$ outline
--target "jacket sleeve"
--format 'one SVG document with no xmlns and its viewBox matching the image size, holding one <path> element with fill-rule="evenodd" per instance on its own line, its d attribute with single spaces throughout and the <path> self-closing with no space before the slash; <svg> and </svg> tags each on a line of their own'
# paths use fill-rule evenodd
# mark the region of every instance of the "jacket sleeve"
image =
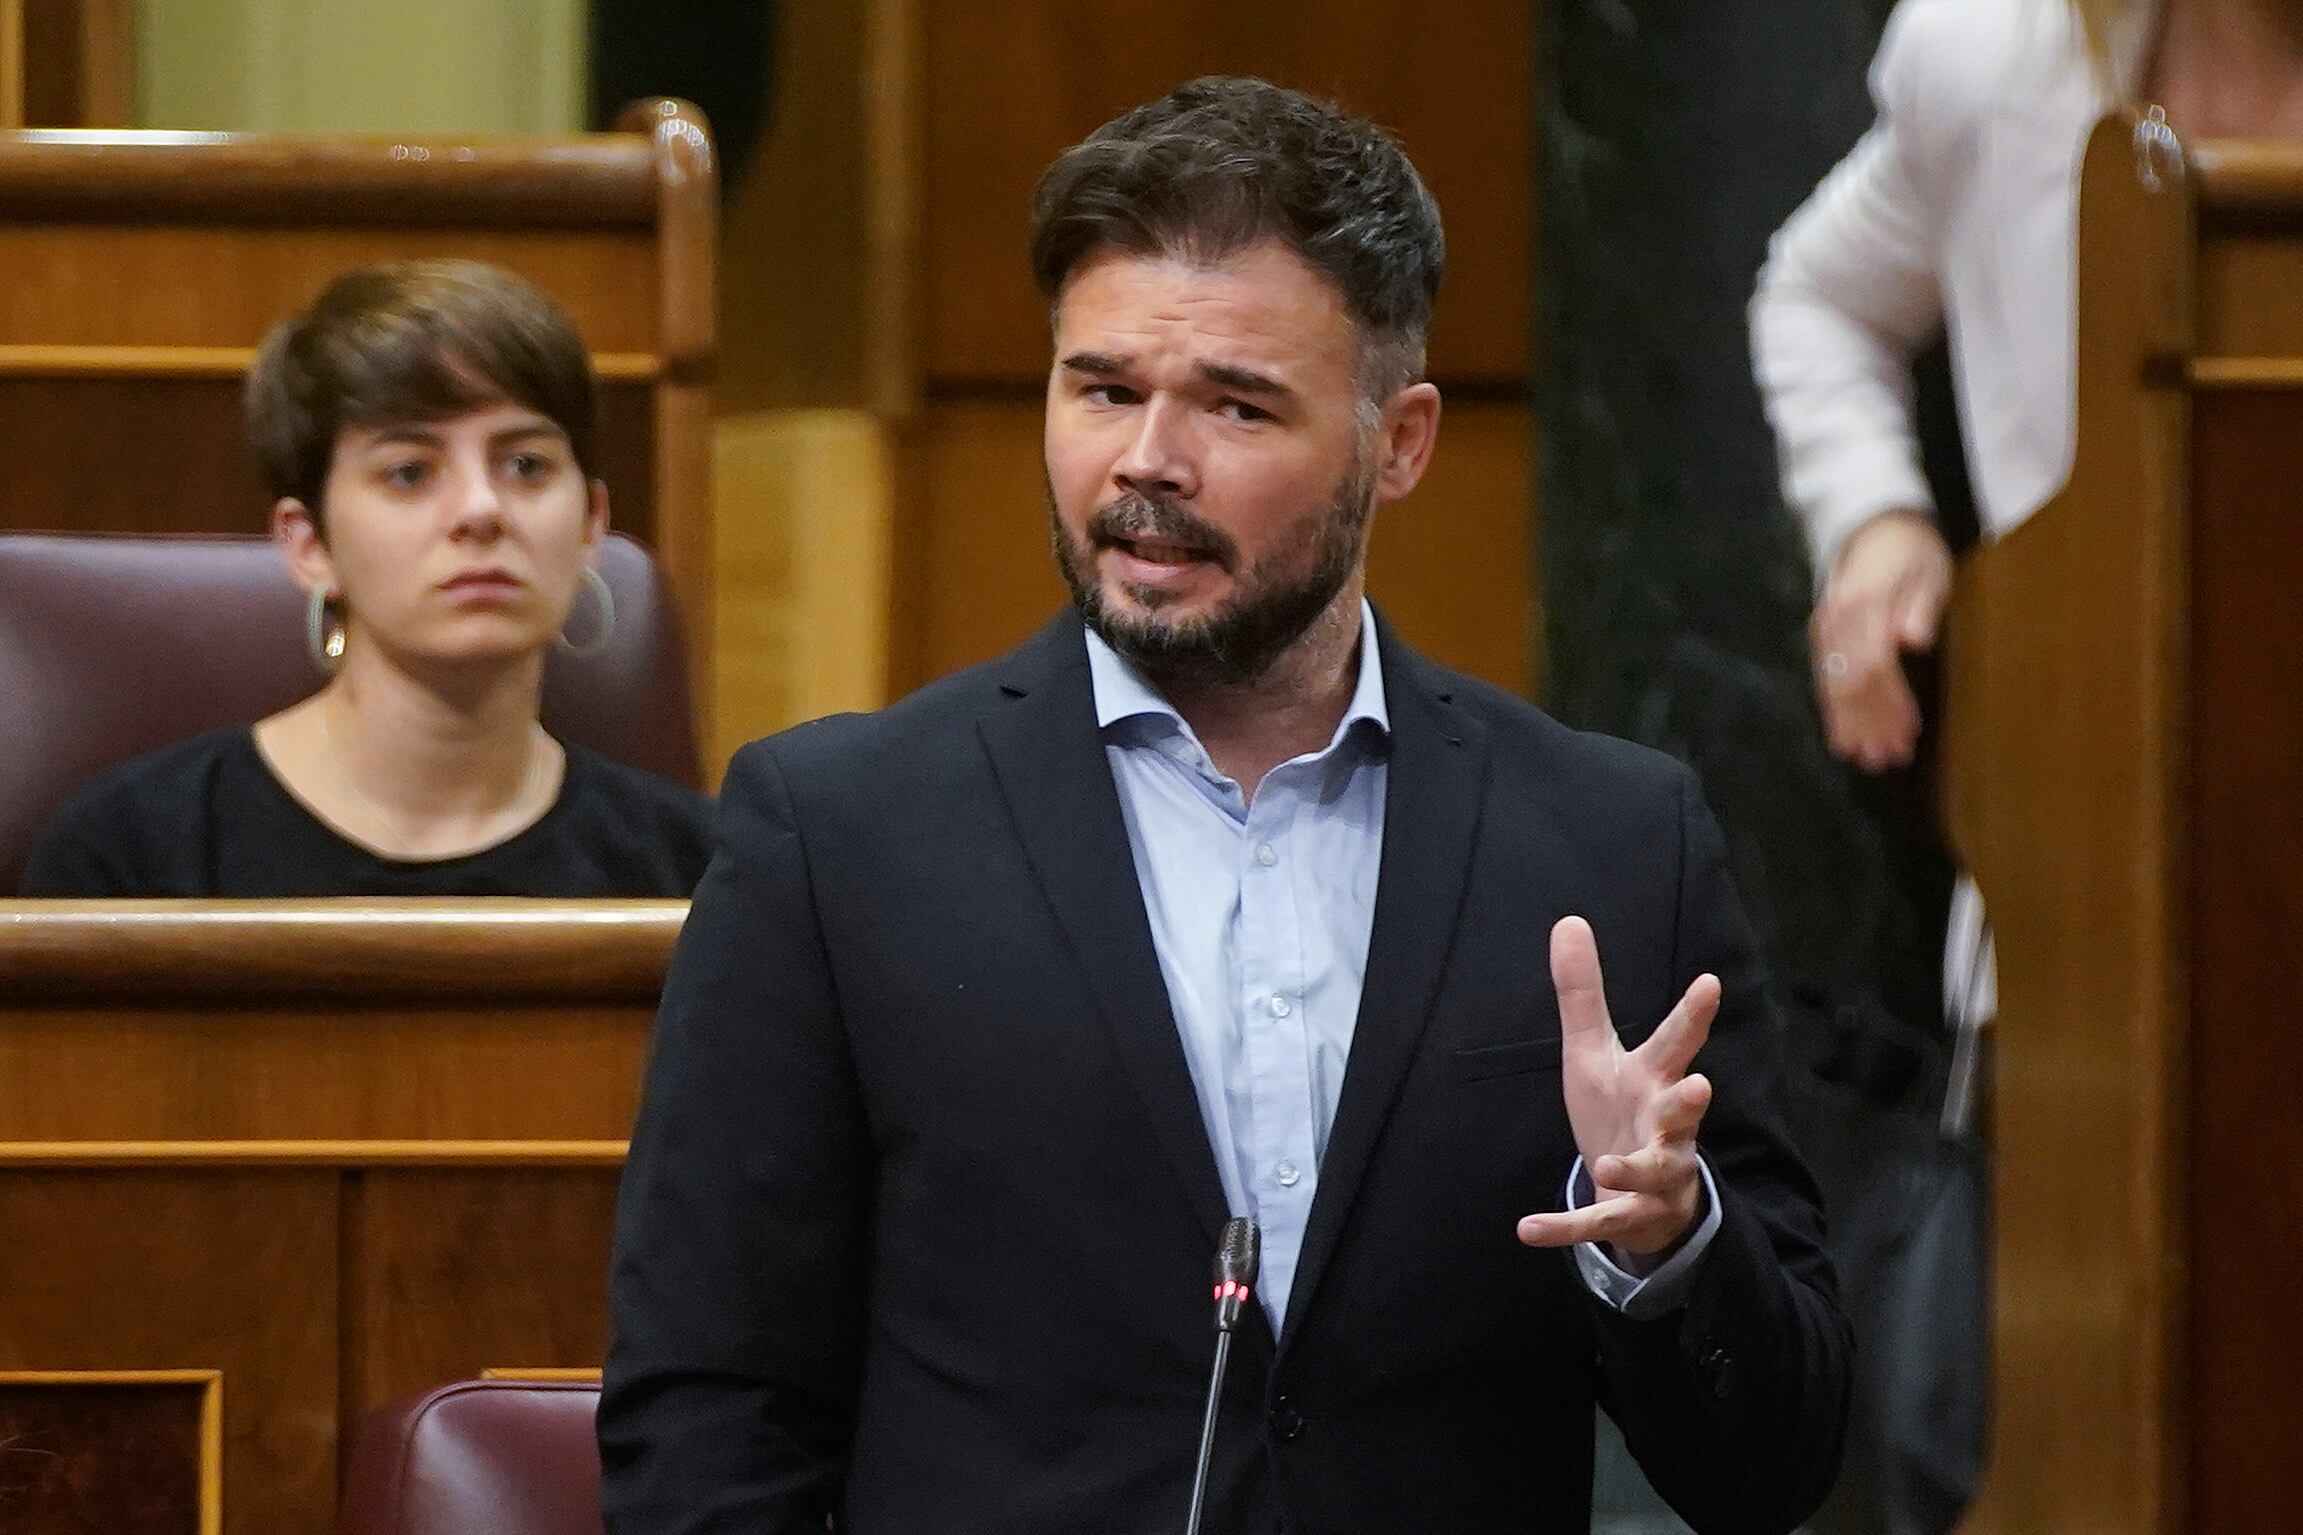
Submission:
<svg viewBox="0 0 2303 1535">
<path fill-rule="evenodd" d="M 1717 829 L 1688 773 L 1681 781 L 1682 862 L 1674 966 L 1678 988 L 1707 971 L 1720 977 L 1723 1000 L 1709 1040 L 1694 1065 L 1713 1083 L 1714 1099 L 1697 1137 L 1720 1195 L 1722 1220 L 1694 1273 L 1683 1308 L 1644 1322 L 1594 1302 L 1600 1332 L 1603 1400 L 1658 1493 L 1701 1535 L 1750 1535 L 1791 1530 L 1818 1505 L 1836 1477 L 1849 1402 L 1849 1335 L 1825 1252 L 1819 1191 L 1790 1143 L 1779 1106 L 1780 1052 L 1755 945 L 1739 910 Z"/>
<path fill-rule="evenodd" d="M 1749 311 L 1755 374 L 1778 445 L 1783 495 L 1804 524 L 1819 587 L 1851 533 L 1872 518 L 1895 509 L 1934 511 L 1912 417 L 1911 355 L 1941 326 L 1938 239 L 1945 211 L 1914 140 L 1925 133 L 1928 105 L 1911 81 L 1926 34 L 1914 35 L 1908 0 L 1892 18 L 1870 76 L 1879 116 L 1870 130 L 1773 237 Z"/>
<path fill-rule="evenodd" d="M 607 1526 L 618 1535 L 821 1534 L 838 1499 L 852 1435 L 862 1344 L 871 1148 L 812 897 L 805 840 L 772 743 L 758 743 L 736 756 L 722 790 L 715 856 L 699 885 L 666 982 L 637 1125 L 619 1196 L 610 1299 L 613 1332 L 599 1413 Z"/>
</svg>

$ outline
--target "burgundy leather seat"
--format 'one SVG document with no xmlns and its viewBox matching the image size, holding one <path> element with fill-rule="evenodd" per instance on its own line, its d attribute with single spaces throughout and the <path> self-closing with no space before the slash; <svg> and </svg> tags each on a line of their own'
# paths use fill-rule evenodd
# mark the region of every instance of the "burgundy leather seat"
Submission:
<svg viewBox="0 0 2303 1535">
<path fill-rule="evenodd" d="M 205 730 L 262 717 L 309 695 L 325 680 L 307 655 L 303 599 L 268 539 L 250 536 L 0 533 L 0 898 L 13 894 L 33 835 L 70 795 L 102 768 Z M 687 784 L 698 782 L 696 746 L 679 618 L 659 568 L 642 545 L 611 533 L 599 563 L 615 598 L 616 626 L 604 650 L 581 658 L 553 648 L 546 669 L 542 720 L 556 735 Z M 590 600 L 580 596 L 574 627 L 589 623 Z"/>
<path fill-rule="evenodd" d="M 599 1387 L 590 1383 L 487 1380 L 447 1385 L 364 1414 L 355 1428 L 344 1481 L 340 1535 L 601 1535 L 600 1470 L 594 1426 Z"/>
</svg>

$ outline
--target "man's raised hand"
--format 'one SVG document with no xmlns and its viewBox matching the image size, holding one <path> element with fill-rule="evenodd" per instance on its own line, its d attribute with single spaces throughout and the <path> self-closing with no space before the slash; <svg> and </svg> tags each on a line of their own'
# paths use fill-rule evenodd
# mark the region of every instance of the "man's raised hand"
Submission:
<svg viewBox="0 0 2303 1535">
<path fill-rule="evenodd" d="M 1604 1241 L 1634 1269 L 1649 1267 L 1693 1228 L 1700 1208 L 1701 1185 L 1695 1135 L 1712 1093 L 1708 1079 L 1687 1069 L 1704 1043 L 1720 1001 L 1717 977 L 1701 974 L 1651 1036 L 1635 1050 L 1625 1050 L 1611 1023 L 1593 931 L 1580 916 L 1559 920 L 1551 932 L 1551 966 L 1562 1026 L 1562 1089 L 1578 1149 L 1594 1186 L 1594 1199 L 1579 1210 L 1525 1216 L 1518 1224 L 1519 1240 L 1536 1247 Z"/>
</svg>

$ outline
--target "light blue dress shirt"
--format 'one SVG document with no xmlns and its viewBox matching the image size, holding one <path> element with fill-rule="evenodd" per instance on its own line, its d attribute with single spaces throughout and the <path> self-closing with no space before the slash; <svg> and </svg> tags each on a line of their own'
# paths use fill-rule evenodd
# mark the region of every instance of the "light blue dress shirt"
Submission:
<svg viewBox="0 0 2303 1535">
<path fill-rule="evenodd" d="M 1260 1298 L 1276 1331 L 1283 1320 L 1343 1081 L 1361 997 L 1381 858 L 1390 728 L 1372 610 L 1363 601 L 1359 668 L 1354 692 L 1328 745 L 1273 768 L 1252 799 L 1216 767 L 1182 715 L 1091 630 L 1085 635 L 1098 721 L 1116 787 L 1154 944 L 1229 1210 L 1257 1221 L 1263 1235 Z M 1652 1315 L 1678 1303 L 1688 1272 L 1718 1226 L 1718 1202 L 1705 1167 L 1706 1212 L 1697 1230 L 1670 1260 L 1642 1281 L 1587 1244 L 1577 1250 L 1578 1269 L 1594 1292 L 1631 1316 Z"/>
</svg>

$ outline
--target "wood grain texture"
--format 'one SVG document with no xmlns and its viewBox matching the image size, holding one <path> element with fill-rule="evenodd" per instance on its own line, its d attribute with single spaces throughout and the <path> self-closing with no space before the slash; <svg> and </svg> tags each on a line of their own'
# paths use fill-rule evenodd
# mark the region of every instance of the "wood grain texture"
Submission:
<svg viewBox="0 0 2303 1535">
<path fill-rule="evenodd" d="M 49 1535 L 105 1535 L 122 1530 L 221 1535 L 221 1372 L 213 1370 L 93 1370 L 89 1371 L 0 1371 L 0 1512 L 10 1528 L 38 1529 Z"/>
<path fill-rule="evenodd" d="M 208 378 L 238 378 L 244 376 L 256 358 L 255 348 L 209 347 L 36 345 L 0 345 L 0 374 L 45 377 L 114 376 Z M 661 359 L 646 353 L 595 354 L 590 360 L 596 378 L 605 381 L 653 381 L 662 371 Z"/>
<path fill-rule="evenodd" d="M 2124 123 L 2098 129 L 2082 180 L 2078 453 L 2068 489 L 1963 573 L 1952 627 L 1947 790 L 1955 831 L 1991 906 L 2000 963 L 1995 1470 L 1970 1531 L 2212 1532 L 2283 1528 L 2303 1501 L 2303 1403 L 2292 1387 L 2303 1353 L 2291 1278 L 2303 1254 L 2292 1213 L 2303 1200 L 2302 1066 L 2277 1029 L 2284 1000 L 2302 987 L 2303 722 L 2293 680 L 2303 668 L 2303 544 L 2294 537 L 2303 466 L 2303 154 L 2291 146 L 2209 145 L 2156 191 L 2139 184 Z"/>
<path fill-rule="evenodd" d="M 0 463 L 7 466 L 8 494 L 0 499 L 0 526 L 24 530 L 94 530 L 116 532 L 264 532 L 272 499 L 259 479 L 243 437 L 240 378 L 235 374 L 203 375 L 171 364 L 163 371 L 135 376 L 102 369 L 13 376 L 0 365 Z M 611 489 L 611 521 L 617 529 L 652 544 L 657 524 L 651 388 L 643 382 L 610 382 L 601 387 L 596 466 Z"/>
<path fill-rule="evenodd" d="M 305 1535 L 332 1527 L 335 1494 L 337 1205 L 334 1174 L 269 1172 L 228 1175 L 11 1172 L 0 1178 L 0 1227 L 9 1233 L 9 1259 L 0 1269 L 0 1371 L 201 1369 L 220 1372 L 226 1535 Z M 89 1526 L 128 1531 L 137 1525 Z"/>
<path fill-rule="evenodd" d="M 407 903 L 13 903 L 1 909 L 0 1052 L 0 1370 L 211 1368 L 222 1372 L 226 1531 L 233 1535 L 305 1535 L 331 1526 L 341 1433 L 350 1416 L 397 1394 L 499 1365 L 595 1368 L 602 1355 L 611 1207 L 662 971 L 683 904 L 474 901 Z M 86 983 L 83 995 L 40 999 L 27 976 Z"/>
<path fill-rule="evenodd" d="M 134 218 L 25 223 L 0 193 L 0 266 L 10 277 L 0 288 L 0 344 L 66 346 L 254 347 L 278 320 L 310 301 L 329 281 L 350 268 L 376 261 L 454 257 L 483 260 L 515 271 L 544 289 L 565 309 L 596 353 L 658 353 L 660 315 L 652 305 L 633 301 L 656 286 L 657 261 L 646 230 L 587 231 L 362 225 L 270 227 L 151 222 Z M 233 273 L 231 282 L 187 284 L 185 272 Z M 0 143 L 0 170 L 20 146 Z"/>
<path fill-rule="evenodd" d="M 1338 0 L 1320 6 L 1252 7 L 1188 0 L 1155 7 L 1089 9 L 1034 0 L 989 0 L 972 6 L 925 6 L 924 167 L 925 373 L 937 386 L 1038 380 L 1044 370 L 1048 323 L 1025 257 L 1030 197 L 1039 176 L 1056 154 L 1114 115 L 1201 73 L 1254 74 L 1334 99 L 1397 132 L 1440 204 L 1448 225 L 1449 267 L 1431 352 L 1435 378 L 1515 384 L 1526 374 L 1532 232 L 1531 20 L 1525 8 L 1464 0 Z"/>
<path fill-rule="evenodd" d="M 2198 253 L 2199 351 L 2202 358 L 2294 358 L 2303 352 L 2303 246 L 2294 233 L 2251 227 L 2219 233 L 2203 240 Z"/>
<path fill-rule="evenodd" d="M 655 152 L 647 136 L 626 133 L 553 139 L 415 139 L 175 132 L 162 129 L 28 132 L 0 154 L 0 203 L 15 217 L 76 220 L 165 218 L 187 221 L 265 221 L 291 226 L 455 223 L 480 226 L 652 226 L 658 213 Z"/>
<path fill-rule="evenodd" d="M 419 1139 L 353 1139 L 289 1138 L 277 1139 L 0 1141 L 0 1168 L 61 1168 L 320 1167 L 354 1169 L 381 1167 L 619 1167 L 629 1150 L 626 1140 L 506 1139 L 471 1140 L 440 1137 Z"/>
<path fill-rule="evenodd" d="M 25 102 L 24 9 L 26 0 L 0 0 L 0 131 L 23 127 Z"/>
<path fill-rule="evenodd" d="M 2290 390 L 2303 387 L 2303 356 L 2282 357 L 2203 357 L 2192 360 L 2187 379 L 2196 391 L 2253 390 Z"/>
<path fill-rule="evenodd" d="M 2303 389 L 2205 398 L 2195 405 L 2193 438 L 2195 615 L 2192 633 L 2191 794 L 2192 1069 L 2187 1192 L 2190 1264 L 2196 1308 L 2189 1359 L 2194 1442 L 2190 1495 L 2195 1530 L 2279 1529 L 2303 1506 L 2303 1396 L 2303 1309 L 2296 1305 L 2295 1275 L 2303 1271 L 2303 1127 L 2303 1058 L 2285 1024 L 2290 999 L 2303 994 L 2303 714 L 2297 702 L 2303 659 Z M 2303 159 L 2297 159 L 2296 205 L 2303 208 Z"/>
<path fill-rule="evenodd" d="M 310 902 L 81 900 L 0 902 L 0 984 L 11 998 L 113 999 L 164 996 L 174 1002 L 221 1002 L 251 1009 L 307 997 L 358 998 L 364 1007 L 414 998 L 455 998 L 477 1003 L 565 999 L 638 1001 L 653 998 L 688 905 L 676 900 L 572 902 L 546 900 L 348 899 Z"/>
<path fill-rule="evenodd" d="M 1967 1532 L 2174 1535 L 2184 1521 L 2183 1349 L 2188 1331 L 2183 1260 L 2191 1250 L 2180 1197 L 2185 1029 L 2181 756 L 2187 705 L 2186 399 L 2162 359 L 2190 356 L 2189 208 L 2178 187 L 2151 194 L 2139 184 L 2124 123 L 2098 128 L 2083 173 L 2077 465 L 2063 494 L 1961 571 L 1947 646 L 1945 797 L 1954 843 L 1980 883 L 1996 932 L 2000 976 L 1994 1129 L 1993 1424 L 1986 1485 Z"/>
<path fill-rule="evenodd" d="M 2303 225 L 2303 203 L 2297 200 L 2296 188 L 2303 183 L 2303 143 L 2283 140 L 2226 141 L 2206 141 L 2189 147 L 2189 171 L 2202 220 L 2211 227 L 2230 228 L 2250 224 Z"/>
<path fill-rule="evenodd" d="M 366 1141 L 615 1141 L 629 1134 L 651 1011 L 646 1004 L 434 1005 L 361 1006 L 349 995 L 333 1005 L 292 1006 L 285 998 L 240 1008 L 153 1008 L 121 1003 L 71 1008 L 11 1007 L 0 1040 L 0 1141 L 39 1143 Z M 193 1049 L 185 1036 L 195 1030 L 205 1036 Z"/>
<path fill-rule="evenodd" d="M 14 116 L 0 115 L 0 127 L 88 128 L 125 126 L 134 109 L 135 54 L 133 0 L 12 0 L 0 9 L 0 26 L 9 25 L 11 11 L 20 30 L 22 71 L 20 112 Z"/>
<path fill-rule="evenodd" d="M 351 1177 L 346 1188 L 345 1222 L 348 1264 L 344 1390 L 346 1411 L 365 1408 L 512 1360 L 570 1370 L 596 1368 L 606 1352 L 608 1260 L 618 1168 L 560 1170 L 374 1170 Z"/>
</svg>

